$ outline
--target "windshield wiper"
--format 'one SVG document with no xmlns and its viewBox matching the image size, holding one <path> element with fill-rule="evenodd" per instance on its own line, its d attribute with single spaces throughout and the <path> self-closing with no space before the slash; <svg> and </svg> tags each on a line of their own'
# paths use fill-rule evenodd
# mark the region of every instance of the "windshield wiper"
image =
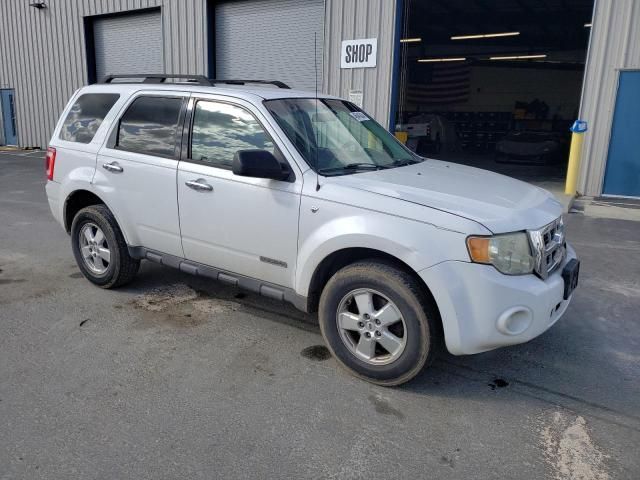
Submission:
<svg viewBox="0 0 640 480">
<path fill-rule="evenodd" d="M 390 167 L 369 163 L 350 163 L 343 166 L 338 167 L 334 167 L 322 168 L 317 171 L 320 173 L 326 173 L 346 171 L 369 170 L 377 170 L 389 168 Z"/>
<path fill-rule="evenodd" d="M 395 166 L 403 166 L 412 165 L 420 162 L 418 160 L 408 159 L 394 159 L 392 165 Z"/>
</svg>

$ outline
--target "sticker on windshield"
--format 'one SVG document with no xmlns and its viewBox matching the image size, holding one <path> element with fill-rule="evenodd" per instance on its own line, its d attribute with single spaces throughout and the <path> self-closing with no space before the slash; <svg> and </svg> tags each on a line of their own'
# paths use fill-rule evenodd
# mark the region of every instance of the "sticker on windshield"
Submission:
<svg viewBox="0 0 640 480">
<path fill-rule="evenodd" d="M 350 115 L 355 119 L 360 122 L 363 122 L 369 120 L 369 117 L 362 112 L 356 111 L 354 112 L 350 112 Z"/>
</svg>

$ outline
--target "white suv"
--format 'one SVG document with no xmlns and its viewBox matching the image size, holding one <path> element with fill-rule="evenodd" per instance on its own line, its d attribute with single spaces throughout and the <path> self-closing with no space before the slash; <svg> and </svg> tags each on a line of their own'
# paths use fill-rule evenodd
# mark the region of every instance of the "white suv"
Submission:
<svg viewBox="0 0 640 480">
<path fill-rule="evenodd" d="M 164 83 L 164 76 L 148 76 L 141 82 L 105 82 L 77 90 L 67 105 L 54 132 L 47 155 L 47 194 L 53 214 L 69 233 L 77 264 L 88 280 L 103 288 L 118 287 L 134 279 L 142 258 L 236 285 L 317 313 L 322 333 L 336 360 L 359 377 L 384 386 L 407 382 L 432 360 L 441 342 L 454 355 L 471 354 L 530 340 L 551 327 L 567 309 L 580 267 L 574 252 L 565 242 L 561 205 L 548 192 L 528 184 L 479 169 L 418 157 L 356 106 L 338 98 L 292 90 L 277 81 L 274 86 L 249 86 L 249 81 L 218 81 L 192 76 L 184 83 Z"/>
</svg>

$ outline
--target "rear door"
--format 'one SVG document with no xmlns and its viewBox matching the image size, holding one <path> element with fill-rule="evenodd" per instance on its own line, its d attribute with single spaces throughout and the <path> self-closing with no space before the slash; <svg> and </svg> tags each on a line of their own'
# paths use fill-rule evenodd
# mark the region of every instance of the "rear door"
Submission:
<svg viewBox="0 0 640 480">
<path fill-rule="evenodd" d="M 176 178 L 185 108 L 189 93 L 177 91 L 142 91 L 136 93 L 124 107 L 118 121 L 114 122 L 105 146 L 99 151 L 94 184 L 128 234 L 130 246 L 139 246 L 183 258 L 180 236 L 177 201 Z"/>
<path fill-rule="evenodd" d="M 265 126 L 266 118 L 248 104 L 238 99 L 232 100 L 205 95 L 191 100 L 188 117 L 192 125 L 191 134 L 184 142 L 183 157 L 178 170 L 178 194 L 183 248 L 186 259 L 285 287 L 293 287 L 297 253 L 298 223 L 302 178 L 295 165 L 286 161 L 283 152 Z M 242 149 L 265 149 L 270 151 L 292 172 L 289 179 L 284 181 L 238 176 L 232 172 L 232 160 L 236 151 Z"/>
</svg>

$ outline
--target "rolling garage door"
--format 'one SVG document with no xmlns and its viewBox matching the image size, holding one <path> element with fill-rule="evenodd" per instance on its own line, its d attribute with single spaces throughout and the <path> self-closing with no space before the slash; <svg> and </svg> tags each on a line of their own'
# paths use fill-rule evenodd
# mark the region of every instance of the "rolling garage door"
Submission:
<svg viewBox="0 0 640 480">
<path fill-rule="evenodd" d="M 108 74 L 131 73 L 155 73 L 164 71 L 162 49 L 162 28 L 160 11 L 122 15 L 96 19 L 93 26 L 97 80 L 101 79 Z"/>
<path fill-rule="evenodd" d="M 227 79 L 275 79 L 283 81 L 294 88 L 313 90 L 315 86 L 314 47 L 314 32 L 317 32 L 317 53 L 319 85 L 322 85 L 322 57 L 324 10 L 324 0 L 246 0 L 219 2 L 215 7 L 215 22 L 216 78 Z"/>
</svg>

